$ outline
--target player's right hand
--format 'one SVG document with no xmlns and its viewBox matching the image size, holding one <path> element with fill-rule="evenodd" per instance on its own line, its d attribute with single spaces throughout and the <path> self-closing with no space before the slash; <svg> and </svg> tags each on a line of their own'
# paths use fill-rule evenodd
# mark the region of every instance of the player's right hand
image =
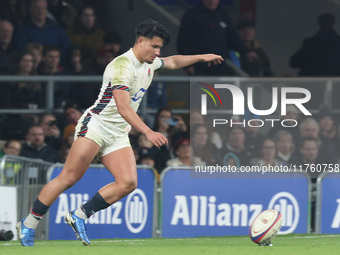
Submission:
<svg viewBox="0 0 340 255">
<path fill-rule="evenodd" d="M 167 145 L 168 143 L 168 141 L 166 137 L 160 133 L 159 132 L 155 132 L 151 130 L 150 130 L 144 134 L 146 135 L 146 136 L 149 141 L 155 146 L 159 148 L 164 145 Z"/>
</svg>

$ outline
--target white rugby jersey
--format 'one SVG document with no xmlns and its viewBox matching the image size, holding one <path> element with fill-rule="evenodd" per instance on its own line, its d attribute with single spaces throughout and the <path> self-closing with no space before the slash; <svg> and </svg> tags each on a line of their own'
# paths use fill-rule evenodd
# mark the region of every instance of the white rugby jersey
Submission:
<svg viewBox="0 0 340 255">
<path fill-rule="evenodd" d="M 130 50 L 114 59 L 114 60 L 107 65 L 103 75 L 103 83 L 97 101 L 89 109 L 94 116 L 98 116 L 102 121 L 114 123 L 113 129 L 125 133 L 129 131 L 131 127 L 122 117 L 118 112 L 115 100 L 112 93 L 113 87 L 117 86 L 121 89 L 129 91 L 130 97 L 130 106 L 136 111 L 137 111 L 143 96 L 153 80 L 154 71 L 162 67 L 163 61 L 159 58 L 155 59 L 152 64 L 144 63 L 140 63 L 134 54 L 131 48 Z"/>
</svg>

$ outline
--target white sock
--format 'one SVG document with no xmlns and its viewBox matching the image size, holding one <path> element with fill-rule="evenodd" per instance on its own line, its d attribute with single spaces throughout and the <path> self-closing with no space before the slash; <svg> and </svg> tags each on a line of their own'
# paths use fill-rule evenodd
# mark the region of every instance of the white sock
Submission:
<svg viewBox="0 0 340 255">
<path fill-rule="evenodd" d="M 81 208 L 79 208 L 75 210 L 75 215 L 80 218 L 86 220 L 88 218 L 86 214 L 85 214 Z"/>
<path fill-rule="evenodd" d="M 40 221 L 40 220 L 37 219 L 33 216 L 32 215 L 30 212 L 26 218 L 23 223 L 25 226 L 25 227 L 33 229 L 36 229 Z"/>
</svg>

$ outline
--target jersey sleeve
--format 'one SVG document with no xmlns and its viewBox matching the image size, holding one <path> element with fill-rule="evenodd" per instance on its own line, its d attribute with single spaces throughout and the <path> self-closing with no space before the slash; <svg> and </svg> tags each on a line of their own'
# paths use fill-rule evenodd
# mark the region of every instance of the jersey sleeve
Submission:
<svg viewBox="0 0 340 255">
<path fill-rule="evenodd" d="M 133 74 L 132 70 L 131 63 L 128 58 L 124 57 L 119 57 L 112 63 L 110 64 L 113 66 L 110 66 L 111 70 L 111 75 L 110 73 L 111 79 L 111 83 L 113 90 L 117 90 L 116 89 L 129 91 L 133 80 Z"/>
<path fill-rule="evenodd" d="M 164 66 L 164 61 L 160 58 L 157 57 L 157 59 L 156 57 L 153 63 L 154 69 L 156 71 L 160 69 Z"/>
</svg>

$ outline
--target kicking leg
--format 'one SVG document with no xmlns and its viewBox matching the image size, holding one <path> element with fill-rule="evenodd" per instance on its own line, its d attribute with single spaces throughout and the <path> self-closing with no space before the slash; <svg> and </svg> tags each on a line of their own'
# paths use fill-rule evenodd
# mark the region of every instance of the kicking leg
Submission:
<svg viewBox="0 0 340 255">
<path fill-rule="evenodd" d="M 135 158 L 131 147 L 125 147 L 102 157 L 102 162 L 115 178 L 116 182 L 108 184 L 100 189 L 89 201 L 73 212 L 68 213 L 65 218 L 66 223 L 72 227 L 75 232 L 78 239 L 82 241 L 85 245 L 89 245 L 90 242 L 86 234 L 84 221 L 98 211 L 106 208 L 131 192 L 137 187 L 137 176 Z"/>
<path fill-rule="evenodd" d="M 20 239 L 23 246 L 34 246 L 34 239 L 35 229 L 45 213 L 47 212 L 49 208 L 62 192 L 71 187 L 82 177 L 98 152 L 100 148 L 95 142 L 86 138 L 79 138 L 73 142 L 72 146 L 63 169 L 59 176 L 52 180 L 44 186 L 33 206 L 28 216 L 17 224 L 17 227 Z"/>
<path fill-rule="evenodd" d="M 115 182 L 110 183 L 103 187 L 86 203 L 76 210 L 76 215 L 81 218 L 86 219 L 98 211 L 106 208 L 130 193 L 136 188 L 137 184 L 137 178 L 136 165 L 134 155 L 131 147 L 125 147 L 102 157 L 102 162 L 105 166 L 112 174 L 115 178 Z"/>
</svg>

